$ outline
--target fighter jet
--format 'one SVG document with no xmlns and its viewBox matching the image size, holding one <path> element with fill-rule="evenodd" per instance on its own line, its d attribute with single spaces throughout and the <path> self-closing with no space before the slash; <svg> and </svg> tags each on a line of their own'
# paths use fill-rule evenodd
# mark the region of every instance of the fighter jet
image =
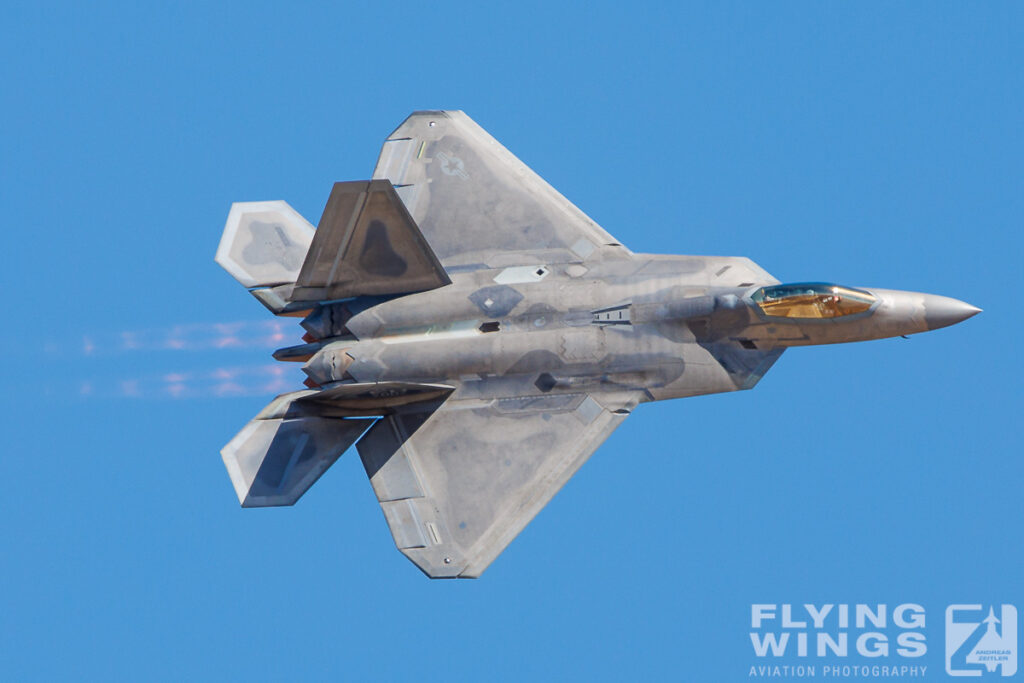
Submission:
<svg viewBox="0 0 1024 683">
<path fill-rule="evenodd" d="M 275 351 L 276 360 L 303 363 L 306 389 L 278 395 L 221 450 L 242 507 L 293 505 L 345 450 L 355 444 L 398 549 L 431 578 L 477 578 L 618 426 L 642 403 L 752 388 L 788 347 L 858 341 L 912 334 L 949 326 L 980 312 L 962 301 L 935 295 L 819 282 L 782 284 L 748 258 L 635 254 L 562 196 L 461 111 L 417 111 L 385 140 L 371 180 L 335 183 L 316 229 L 284 201 L 233 203 L 215 259 L 275 315 L 301 318 L 302 343 Z"/>
</svg>

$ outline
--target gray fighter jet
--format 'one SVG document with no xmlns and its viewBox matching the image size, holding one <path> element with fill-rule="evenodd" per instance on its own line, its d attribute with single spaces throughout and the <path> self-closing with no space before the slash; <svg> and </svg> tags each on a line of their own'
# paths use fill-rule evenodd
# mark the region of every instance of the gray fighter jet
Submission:
<svg viewBox="0 0 1024 683">
<path fill-rule="evenodd" d="M 275 351 L 277 360 L 302 362 L 308 389 L 277 396 L 222 449 L 222 457 L 243 507 L 293 505 L 345 450 L 355 443 L 398 549 L 431 578 L 478 577 L 623 420 L 644 402 L 752 388 L 788 347 L 868 340 L 928 331 L 957 323 L 980 311 L 962 301 L 935 295 L 823 283 L 782 284 L 747 258 L 635 254 L 612 237 L 460 111 L 422 111 L 411 114 L 384 143 L 372 180 L 335 183 L 316 229 L 282 200 L 232 205 L 216 260 L 275 315 L 300 317 L 304 343 Z"/>
</svg>

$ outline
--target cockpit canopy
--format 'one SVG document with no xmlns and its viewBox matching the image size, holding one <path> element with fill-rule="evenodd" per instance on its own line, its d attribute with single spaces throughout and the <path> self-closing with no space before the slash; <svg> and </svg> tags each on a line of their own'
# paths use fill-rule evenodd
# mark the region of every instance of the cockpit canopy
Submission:
<svg viewBox="0 0 1024 683">
<path fill-rule="evenodd" d="M 809 319 L 828 319 L 860 313 L 868 311 L 876 300 L 875 296 L 865 291 L 841 286 L 829 283 L 796 283 L 759 288 L 751 297 L 757 304 L 765 315 L 771 317 Z"/>
</svg>

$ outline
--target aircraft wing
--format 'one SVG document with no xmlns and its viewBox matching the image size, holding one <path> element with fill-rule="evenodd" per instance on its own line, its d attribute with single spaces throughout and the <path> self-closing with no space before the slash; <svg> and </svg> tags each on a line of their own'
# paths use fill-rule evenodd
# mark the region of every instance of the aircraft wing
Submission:
<svg viewBox="0 0 1024 683">
<path fill-rule="evenodd" d="M 630 412 L 639 395 L 569 394 L 563 395 L 490 400 L 454 400 L 427 406 L 420 404 L 378 420 L 356 446 L 399 550 L 431 578 L 477 578 L 547 503 Z"/>
<path fill-rule="evenodd" d="M 596 258 L 625 257 L 632 253 L 536 174 L 461 111 L 419 111 L 409 116 L 383 145 L 373 178 L 390 180 L 443 266 L 449 269 L 578 262 Z"/>
</svg>

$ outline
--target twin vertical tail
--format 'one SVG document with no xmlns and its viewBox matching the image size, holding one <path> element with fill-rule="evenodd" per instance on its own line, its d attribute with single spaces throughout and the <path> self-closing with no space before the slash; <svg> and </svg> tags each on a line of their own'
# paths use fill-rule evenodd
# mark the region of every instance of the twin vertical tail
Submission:
<svg viewBox="0 0 1024 683">
<path fill-rule="evenodd" d="M 335 183 L 317 229 L 284 201 L 233 203 L 215 259 L 275 315 L 306 316 L 307 330 L 324 328 L 334 308 L 324 303 L 367 296 L 399 295 L 432 289 L 451 282 L 388 179 Z M 404 388 L 351 385 L 347 388 L 289 393 L 276 398 L 223 448 L 221 454 L 243 507 L 293 505 L 348 447 L 355 443 L 374 420 L 391 409 L 396 391 L 409 402 L 446 393 L 451 387 Z M 341 333 L 331 323 L 322 334 L 330 336 Z M 323 338 L 309 333 L 305 339 L 316 346 Z M 291 360 L 291 355 L 278 353 L 274 357 Z"/>
<path fill-rule="evenodd" d="M 335 184 L 316 230 L 297 212 L 284 201 L 233 203 L 215 260 L 276 315 L 295 315 L 311 311 L 322 302 L 366 296 L 397 295 L 429 290 L 449 284 L 449 278 L 389 181 L 381 180 L 342 182 Z"/>
</svg>

